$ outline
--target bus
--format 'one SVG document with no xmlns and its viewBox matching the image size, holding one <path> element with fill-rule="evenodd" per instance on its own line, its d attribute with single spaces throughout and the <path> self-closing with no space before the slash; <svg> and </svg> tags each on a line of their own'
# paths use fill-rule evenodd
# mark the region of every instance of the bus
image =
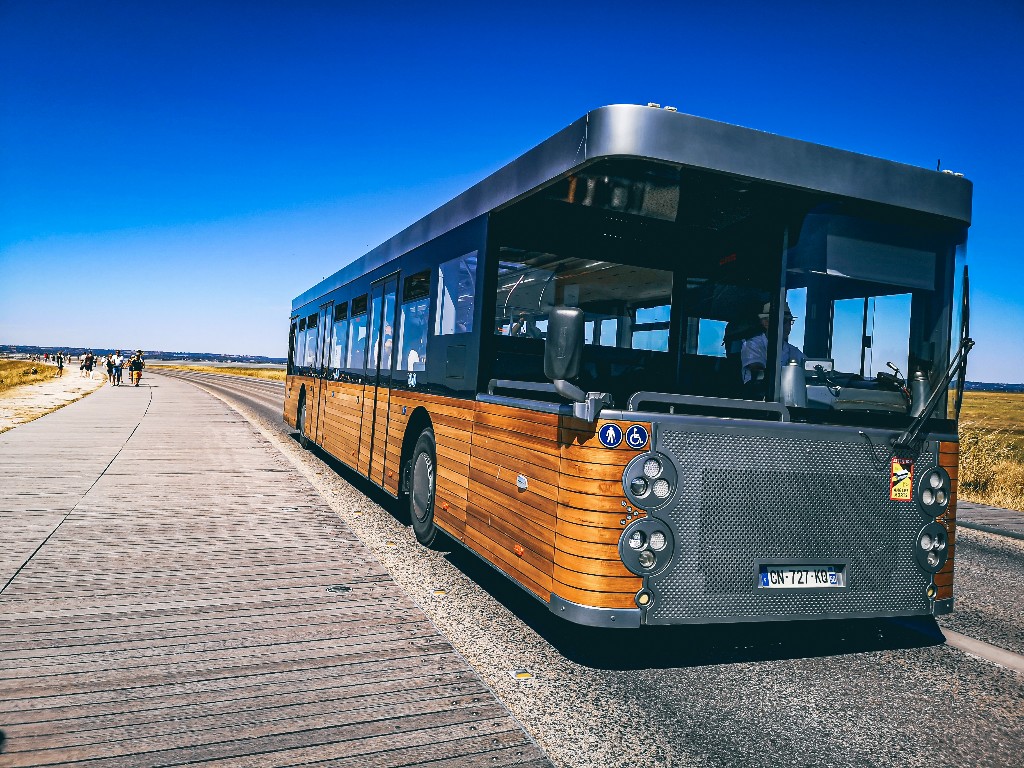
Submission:
<svg viewBox="0 0 1024 768">
<path fill-rule="evenodd" d="M 956 379 L 972 343 L 964 332 L 966 234 L 971 217 L 972 184 L 961 175 L 924 169 L 680 113 L 653 105 L 616 105 L 597 108 L 292 301 L 284 418 L 304 446 L 315 446 L 407 505 L 413 533 L 423 545 L 436 546 L 441 534 L 477 555 L 567 621 L 620 628 L 691 623 L 941 615 L 952 610 L 958 453 Z"/>
</svg>

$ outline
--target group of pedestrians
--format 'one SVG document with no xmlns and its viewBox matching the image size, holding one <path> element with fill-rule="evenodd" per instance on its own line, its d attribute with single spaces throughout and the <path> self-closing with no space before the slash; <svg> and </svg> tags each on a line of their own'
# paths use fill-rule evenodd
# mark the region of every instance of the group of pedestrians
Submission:
<svg viewBox="0 0 1024 768">
<path fill-rule="evenodd" d="M 138 387 L 145 365 L 142 350 L 138 350 L 129 357 L 122 355 L 121 349 L 113 353 L 98 357 L 89 350 L 83 357 L 80 368 L 82 377 L 93 378 L 94 368 L 101 377 L 104 365 L 109 383 L 115 386 L 122 385 L 123 371 L 127 366 L 130 376 L 130 381 L 134 386 Z"/>
</svg>

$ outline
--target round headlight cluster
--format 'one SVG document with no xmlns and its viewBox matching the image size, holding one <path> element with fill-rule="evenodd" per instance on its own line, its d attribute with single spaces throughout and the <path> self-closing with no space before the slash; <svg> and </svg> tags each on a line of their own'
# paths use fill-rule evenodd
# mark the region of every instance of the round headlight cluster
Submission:
<svg viewBox="0 0 1024 768">
<path fill-rule="evenodd" d="M 623 474 L 623 486 L 627 497 L 633 505 L 642 509 L 650 510 L 661 508 L 672 496 L 677 483 L 677 477 L 674 465 L 665 455 L 654 453 L 646 453 L 636 457 L 627 464 Z"/>
<path fill-rule="evenodd" d="M 933 522 L 928 524 L 919 532 L 915 549 L 915 557 L 920 567 L 927 572 L 934 573 L 941 570 L 946 561 L 948 554 L 948 535 L 945 527 L 938 523 Z"/>
<path fill-rule="evenodd" d="M 925 515 L 931 518 L 936 518 L 945 512 L 949 504 L 951 492 L 951 480 L 946 470 L 939 466 L 923 471 L 917 484 L 917 496 L 918 506 Z"/>
<path fill-rule="evenodd" d="M 663 570 L 671 560 L 673 552 L 673 538 L 666 523 L 652 518 L 642 518 L 631 523 L 622 533 L 619 542 L 620 557 L 628 570 L 637 575 L 644 576 L 656 574 Z"/>
</svg>

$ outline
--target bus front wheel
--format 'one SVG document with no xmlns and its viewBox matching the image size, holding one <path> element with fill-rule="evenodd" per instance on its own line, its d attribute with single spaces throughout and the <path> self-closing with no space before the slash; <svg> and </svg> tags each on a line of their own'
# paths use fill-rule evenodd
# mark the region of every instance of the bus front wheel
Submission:
<svg viewBox="0 0 1024 768">
<path fill-rule="evenodd" d="M 411 460 L 411 479 L 409 496 L 410 516 L 413 529 L 418 541 L 425 546 L 432 546 L 437 536 L 437 529 L 434 522 L 434 508 L 436 492 L 436 450 L 433 429 L 426 428 L 420 435 L 413 450 Z"/>
</svg>

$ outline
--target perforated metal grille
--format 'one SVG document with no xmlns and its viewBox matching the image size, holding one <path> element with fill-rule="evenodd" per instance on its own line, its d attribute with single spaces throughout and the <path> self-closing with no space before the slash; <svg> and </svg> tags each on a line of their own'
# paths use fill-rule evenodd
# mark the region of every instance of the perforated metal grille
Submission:
<svg viewBox="0 0 1024 768">
<path fill-rule="evenodd" d="M 889 501 L 889 465 L 892 455 L 890 447 L 872 443 L 853 432 L 850 440 L 814 440 L 767 433 L 754 434 L 660 430 L 657 449 L 673 457 L 680 470 L 679 493 L 668 509 L 657 514 L 672 524 L 680 546 L 670 569 L 649 580 L 656 599 L 646 618 L 652 624 L 706 618 L 893 613 L 927 610 L 928 604 L 924 591 L 929 579 L 917 567 L 912 550 L 923 521 L 915 503 Z M 831 592 L 770 591 L 757 588 L 757 564 L 788 559 L 826 564 L 847 562 L 848 589 Z M 915 471 L 921 471 L 937 462 L 934 453 L 917 457 Z"/>
</svg>

